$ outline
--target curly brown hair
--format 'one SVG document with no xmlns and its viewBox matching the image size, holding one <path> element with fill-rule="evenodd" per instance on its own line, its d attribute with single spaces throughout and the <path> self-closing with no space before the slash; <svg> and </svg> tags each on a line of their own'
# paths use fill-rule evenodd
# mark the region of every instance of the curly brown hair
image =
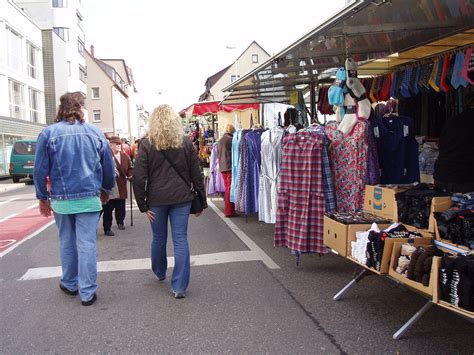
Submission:
<svg viewBox="0 0 474 355">
<path fill-rule="evenodd" d="M 72 93 L 68 92 L 64 94 L 60 97 L 60 103 L 57 115 L 53 122 L 58 122 L 66 120 L 72 124 L 77 120 L 81 123 L 84 123 L 84 114 L 82 108 L 84 105 L 85 99 L 84 95 L 80 92 L 77 91 Z"/>
</svg>

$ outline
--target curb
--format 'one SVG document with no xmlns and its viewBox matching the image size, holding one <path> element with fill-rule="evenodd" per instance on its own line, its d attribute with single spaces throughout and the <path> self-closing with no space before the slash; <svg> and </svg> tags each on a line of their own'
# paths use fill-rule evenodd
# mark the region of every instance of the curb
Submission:
<svg viewBox="0 0 474 355">
<path fill-rule="evenodd" d="M 1 186 L 1 183 L 0 186 L 0 193 L 8 192 L 11 191 L 19 189 L 26 186 L 24 183 L 20 183 L 18 184 L 5 186 Z"/>
</svg>

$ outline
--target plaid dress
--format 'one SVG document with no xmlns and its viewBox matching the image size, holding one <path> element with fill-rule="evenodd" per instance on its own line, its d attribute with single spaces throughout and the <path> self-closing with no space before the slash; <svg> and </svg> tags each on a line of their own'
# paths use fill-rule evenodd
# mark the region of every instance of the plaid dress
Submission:
<svg viewBox="0 0 474 355">
<path fill-rule="evenodd" d="M 323 146 L 323 136 L 306 131 L 302 131 L 290 134 L 283 138 L 283 151 L 280 175 L 277 212 L 274 239 L 274 246 L 284 246 L 296 252 L 307 253 L 326 253 L 327 250 L 323 242 L 323 221 L 325 198 L 323 187 L 322 161 L 321 157 Z"/>
</svg>

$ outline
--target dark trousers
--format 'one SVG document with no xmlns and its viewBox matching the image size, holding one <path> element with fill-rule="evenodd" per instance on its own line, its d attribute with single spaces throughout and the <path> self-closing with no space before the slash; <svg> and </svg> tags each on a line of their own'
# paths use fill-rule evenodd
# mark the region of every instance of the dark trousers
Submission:
<svg viewBox="0 0 474 355">
<path fill-rule="evenodd" d="M 224 198 L 224 215 L 228 217 L 229 216 L 233 216 L 235 213 L 235 204 L 231 202 L 230 203 L 230 198 L 231 178 L 231 171 L 221 172 L 223 178 L 225 191 Z"/>
<path fill-rule="evenodd" d="M 115 217 L 117 224 L 124 224 L 124 221 L 126 213 L 125 209 L 126 199 L 113 199 L 108 201 L 106 205 L 103 206 L 103 224 L 104 232 L 111 229 L 113 219 L 112 214 L 113 210 L 115 210 Z"/>
</svg>

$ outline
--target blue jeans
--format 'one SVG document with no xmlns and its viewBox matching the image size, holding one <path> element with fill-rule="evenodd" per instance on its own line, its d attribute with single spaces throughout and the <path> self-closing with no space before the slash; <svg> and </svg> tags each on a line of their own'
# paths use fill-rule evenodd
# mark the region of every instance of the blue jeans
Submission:
<svg viewBox="0 0 474 355">
<path fill-rule="evenodd" d="M 84 301 L 89 301 L 95 293 L 97 288 L 97 260 L 96 237 L 96 230 L 99 219 L 99 212 L 92 212 L 90 213 L 66 214 L 54 213 L 55 220 L 59 230 L 60 248 L 60 253 L 62 268 L 61 284 L 71 291 L 79 290 L 80 297 Z"/>
<path fill-rule="evenodd" d="M 177 204 L 153 207 L 149 209 L 155 213 L 155 220 L 151 224 L 153 236 L 151 247 L 151 258 L 152 270 L 159 279 L 164 279 L 166 274 L 167 266 L 167 244 L 168 216 L 170 221 L 173 241 L 175 263 L 172 276 L 171 285 L 172 289 L 177 292 L 185 292 L 189 284 L 190 274 L 190 256 L 187 236 L 188 220 L 191 206 L 191 202 Z"/>
</svg>

